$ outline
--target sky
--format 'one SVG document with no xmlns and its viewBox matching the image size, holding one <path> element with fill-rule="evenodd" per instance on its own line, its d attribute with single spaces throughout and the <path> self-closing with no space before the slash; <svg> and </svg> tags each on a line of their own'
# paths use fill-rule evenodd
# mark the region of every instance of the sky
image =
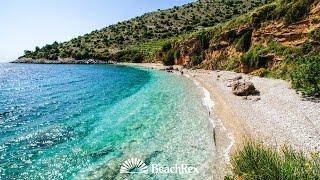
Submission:
<svg viewBox="0 0 320 180">
<path fill-rule="evenodd" d="M 164 9 L 172 7 L 176 5 L 183 5 L 194 0 L 44 0 L 0 0 L 0 62 L 12 61 L 22 55 L 24 50 L 34 50 L 35 46 L 43 47 L 46 44 L 50 44 L 55 41 L 62 42 L 67 41 L 73 38 L 107 26 L 125 20 L 159 9 Z"/>
</svg>

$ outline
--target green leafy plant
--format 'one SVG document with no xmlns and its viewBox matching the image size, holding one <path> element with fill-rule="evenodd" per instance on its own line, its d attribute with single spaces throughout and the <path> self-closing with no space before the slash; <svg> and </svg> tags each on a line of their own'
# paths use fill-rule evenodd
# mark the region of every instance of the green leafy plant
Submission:
<svg viewBox="0 0 320 180">
<path fill-rule="evenodd" d="M 320 179 L 320 154 L 316 153 L 312 154 L 310 158 L 301 152 L 298 152 L 287 146 L 282 147 L 280 151 L 266 146 L 261 143 L 251 142 L 253 141 L 249 141 L 245 143 L 243 148 L 239 150 L 233 155 L 232 160 L 232 165 L 234 174 L 236 179 L 252 179 L 262 180 L 266 179 L 271 180 L 281 180 L 279 179 L 298 180 L 302 179 L 309 180 Z"/>
<path fill-rule="evenodd" d="M 205 50 L 209 48 L 209 42 L 211 37 L 210 37 L 208 33 L 202 32 L 201 32 L 198 37 L 198 38 L 200 42 L 200 46 L 202 50 Z"/>
<path fill-rule="evenodd" d="M 287 11 L 284 17 L 284 21 L 286 24 L 290 24 L 295 22 L 306 16 L 307 12 L 308 12 L 309 6 L 312 3 L 308 0 L 296 0 L 298 1 L 293 1 L 290 7 Z"/>
<path fill-rule="evenodd" d="M 170 50 L 164 55 L 163 60 L 163 64 L 167 66 L 171 66 L 174 65 L 174 59 L 175 61 L 174 54 L 174 50 L 172 49 Z"/>
<path fill-rule="evenodd" d="M 268 4 L 261 7 L 254 11 L 251 16 L 251 22 L 253 25 L 257 25 L 266 20 L 274 18 L 272 16 L 272 15 L 274 11 L 277 7 L 278 6 L 274 3 L 270 4 Z"/>
<path fill-rule="evenodd" d="M 250 49 L 251 43 L 252 31 L 249 31 L 247 32 L 240 37 L 240 38 L 236 44 L 236 49 L 239 51 L 246 52 Z"/>
<path fill-rule="evenodd" d="M 174 58 L 177 59 L 179 59 L 181 55 L 180 50 L 175 50 L 174 54 Z"/>
<path fill-rule="evenodd" d="M 191 61 L 193 66 L 197 66 L 197 65 L 201 64 L 202 60 L 201 56 L 197 55 L 192 55 L 191 57 Z"/>
<path fill-rule="evenodd" d="M 316 29 L 316 30 L 310 32 L 309 35 L 309 36 L 312 40 L 320 42 L 320 29 Z"/>
<path fill-rule="evenodd" d="M 165 52 L 169 51 L 172 47 L 171 42 L 165 42 L 167 43 L 163 44 L 161 49 L 164 53 Z"/>
<path fill-rule="evenodd" d="M 120 51 L 112 56 L 111 55 L 111 60 L 116 61 L 122 62 L 126 62 L 141 63 L 143 60 L 144 59 L 144 55 L 140 52 L 136 50 L 122 50 L 124 51 Z"/>
<path fill-rule="evenodd" d="M 306 95 L 319 96 L 320 94 L 320 56 L 315 56 L 311 57 L 308 57 L 300 58 L 293 70 L 291 74 L 291 79 L 293 88 L 294 88 Z"/>
</svg>

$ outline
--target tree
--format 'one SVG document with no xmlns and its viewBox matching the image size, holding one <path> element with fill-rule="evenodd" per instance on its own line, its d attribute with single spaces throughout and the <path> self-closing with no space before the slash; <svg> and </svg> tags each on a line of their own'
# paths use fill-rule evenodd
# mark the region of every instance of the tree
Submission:
<svg viewBox="0 0 320 180">
<path fill-rule="evenodd" d="M 31 54 L 32 52 L 29 50 L 24 50 L 24 55 L 27 56 Z"/>
</svg>

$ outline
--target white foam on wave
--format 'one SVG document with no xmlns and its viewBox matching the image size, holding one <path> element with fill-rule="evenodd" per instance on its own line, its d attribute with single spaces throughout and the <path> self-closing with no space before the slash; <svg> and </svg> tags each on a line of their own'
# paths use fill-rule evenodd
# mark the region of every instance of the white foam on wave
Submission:
<svg viewBox="0 0 320 180">
<path fill-rule="evenodd" d="M 202 89 L 204 96 L 202 99 L 202 103 L 207 109 L 209 113 L 209 115 L 212 111 L 214 106 L 214 102 L 212 101 L 209 91 L 203 87 L 201 85 L 198 81 L 194 80 L 193 79 L 194 84 L 199 88 Z M 215 128 L 215 124 L 213 119 L 210 117 L 209 119 L 211 124 L 213 128 Z M 187 76 L 187 73 L 185 76 L 189 78 L 191 76 Z"/>
<path fill-rule="evenodd" d="M 228 164 L 230 161 L 230 153 L 232 148 L 235 143 L 235 140 L 232 134 L 229 132 L 228 131 L 220 119 L 216 119 L 216 121 L 214 121 L 214 119 L 210 117 L 209 116 L 210 123 L 211 123 L 213 128 L 215 129 L 216 125 L 215 127 L 216 122 L 217 124 L 222 130 L 223 131 L 225 131 L 230 142 L 224 151 L 223 155 Z M 210 92 L 200 84 L 200 82 L 194 79 L 193 80 L 194 84 L 199 88 L 202 89 L 204 96 L 202 99 L 202 102 L 209 112 L 210 113 L 211 113 L 214 107 L 214 102 L 211 98 Z M 191 77 L 187 74 L 184 75 L 188 78 L 190 78 Z"/>
<path fill-rule="evenodd" d="M 204 93 L 203 102 L 204 106 L 206 106 L 208 110 L 209 111 L 211 112 L 214 106 L 214 103 L 211 98 L 210 95 L 209 91 L 203 87 L 202 88 Z"/>
<path fill-rule="evenodd" d="M 217 119 L 216 121 L 219 125 L 221 127 L 222 131 L 226 132 L 228 138 L 230 143 L 228 145 L 224 151 L 224 155 L 226 162 L 228 162 L 229 164 L 230 160 L 230 153 L 232 148 L 235 143 L 235 140 L 232 134 L 229 132 L 228 131 L 225 127 L 220 119 Z"/>
</svg>

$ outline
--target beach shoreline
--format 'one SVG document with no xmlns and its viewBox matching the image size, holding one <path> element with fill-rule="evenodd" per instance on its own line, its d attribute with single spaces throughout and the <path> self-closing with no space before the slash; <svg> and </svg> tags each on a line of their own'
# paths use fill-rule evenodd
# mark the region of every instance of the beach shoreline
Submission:
<svg viewBox="0 0 320 180">
<path fill-rule="evenodd" d="M 256 141 L 262 142 L 272 147 L 280 149 L 284 145 L 288 145 L 297 150 L 305 152 L 320 152 L 320 103 L 304 100 L 295 90 L 291 89 L 288 82 L 282 80 L 263 78 L 233 72 L 223 71 L 212 71 L 199 69 L 197 70 L 185 69 L 180 66 L 173 66 L 174 69 L 179 69 L 180 71 L 173 70 L 173 73 L 180 74 L 182 69 L 184 75 L 194 81 L 198 82 L 201 87 L 205 88 L 209 92 L 214 104 L 212 116 L 216 119 L 215 123 L 217 147 L 220 152 L 219 169 L 226 173 L 230 172 L 229 157 L 249 139 Z M 251 81 L 260 92 L 260 96 L 255 96 L 241 97 L 233 95 L 230 87 L 233 80 L 236 76 L 241 76 L 244 81 Z M 153 63 L 144 63 L 138 64 L 124 63 L 124 65 L 131 65 L 159 70 L 164 70 L 166 67 L 161 64 Z"/>
</svg>

